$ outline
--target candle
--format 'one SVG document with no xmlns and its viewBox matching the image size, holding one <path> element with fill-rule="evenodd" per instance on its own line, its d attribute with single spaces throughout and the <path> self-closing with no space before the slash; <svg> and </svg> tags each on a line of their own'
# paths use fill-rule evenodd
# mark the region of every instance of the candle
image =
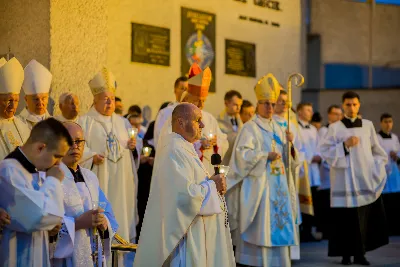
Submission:
<svg viewBox="0 0 400 267">
<path fill-rule="evenodd" d="M 146 157 L 150 156 L 152 149 L 153 148 L 148 147 L 144 147 L 143 150 L 143 155 Z"/>
<path fill-rule="evenodd" d="M 138 129 L 136 128 L 130 128 L 128 131 L 129 137 L 132 139 L 136 138 L 136 137 L 138 133 Z"/>
<path fill-rule="evenodd" d="M 220 175 L 221 174 L 225 174 L 225 177 L 228 173 L 230 168 L 229 166 L 220 165 L 219 168 Z"/>
</svg>

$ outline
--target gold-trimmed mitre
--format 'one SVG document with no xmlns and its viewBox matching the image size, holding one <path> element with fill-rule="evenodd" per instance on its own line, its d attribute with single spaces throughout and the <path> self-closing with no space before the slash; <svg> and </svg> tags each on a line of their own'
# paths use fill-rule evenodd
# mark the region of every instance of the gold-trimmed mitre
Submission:
<svg viewBox="0 0 400 267">
<path fill-rule="evenodd" d="M 93 95 L 94 96 L 101 93 L 106 92 L 111 92 L 115 94 L 117 86 L 117 81 L 116 83 L 115 77 L 107 68 L 103 67 L 101 71 L 97 74 L 95 75 L 93 79 L 89 81 L 89 86 Z"/>
<path fill-rule="evenodd" d="M 0 59 L 0 94 L 20 94 L 21 89 L 24 79 L 24 70 L 22 66 L 18 60 L 14 57 L 7 62 L 4 58 Z"/>
<path fill-rule="evenodd" d="M 206 68 L 202 71 L 200 67 L 197 63 L 193 63 L 189 71 L 188 88 L 188 93 L 189 93 L 194 96 L 200 97 L 204 97 L 208 96 L 208 93 L 211 81 L 212 75 L 211 69 L 208 67 Z"/>
<path fill-rule="evenodd" d="M 268 74 L 262 77 L 257 83 L 254 89 L 258 101 L 263 100 L 267 100 L 275 102 L 279 96 L 281 87 L 279 83 L 272 73 L 268 73 Z"/>
</svg>

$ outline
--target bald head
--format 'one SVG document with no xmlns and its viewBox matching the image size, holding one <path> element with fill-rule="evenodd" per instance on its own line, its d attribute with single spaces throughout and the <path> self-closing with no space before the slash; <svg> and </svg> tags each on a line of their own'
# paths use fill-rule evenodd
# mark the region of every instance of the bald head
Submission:
<svg viewBox="0 0 400 267">
<path fill-rule="evenodd" d="M 202 122 L 202 114 L 200 109 L 194 105 L 189 103 L 181 103 L 173 109 L 172 118 L 172 131 L 179 134 L 189 142 L 192 143 L 200 139 L 201 135 L 201 129 L 204 128 L 204 124 Z"/>
<path fill-rule="evenodd" d="M 80 125 L 74 122 L 64 122 L 63 124 L 69 133 L 73 141 L 73 145 L 70 148 L 67 154 L 63 159 L 63 162 L 69 167 L 73 169 L 76 169 L 78 163 L 81 159 L 83 155 L 84 147 L 85 143 L 83 130 L 82 129 Z"/>
</svg>

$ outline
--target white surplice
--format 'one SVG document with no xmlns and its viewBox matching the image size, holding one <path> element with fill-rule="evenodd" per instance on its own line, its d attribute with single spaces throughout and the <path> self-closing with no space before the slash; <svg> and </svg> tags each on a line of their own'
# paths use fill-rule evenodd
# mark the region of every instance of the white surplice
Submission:
<svg viewBox="0 0 400 267">
<path fill-rule="evenodd" d="M 331 207 L 361 207 L 375 202 L 381 194 L 386 182 L 386 173 L 385 168 L 388 158 L 387 154 L 380 145 L 372 122 L 368 120 L 362 119 L 362 127 L 346 128 L 342 120 L 329 125 L 328 131 L 320 146 L 320 151 L 323 159 L 327 161 L 331 168 Z M 343 143 L 351 136 L 355 136 L 359 138 L 359 144 L 348 149 L 348 155 Z"/>
<path fill-rule="evenodd" d="M 319 190 L 324 190 L 329 189 L 331 188 L 330 181 L 330 167 L 326 160 L 322 160 L 322 163 L 320 167 L 320 173 L 321 183 L 319 187 Z M 329 125 L 327 126 L 323 126 L 319 129 L 318 133 L 319 137 L 319 146 L 323 143 L 323 139 L 327 134 Z"/>
<path fill-rule="evenodd" d="M 202 111 L 202 121 L 204 125 L 202 131 L 204 138 L 211 130 L 215 136 L 217 134 L 217 140 L 218 154 L 224 159 L 225 154 L 229 147 L 227 135 L 223 133 L 219 127 L 217 120 L 209 113 L 205 111 Z M 201 142 L 197 140 L 193 145 L 197 154 L 201 158 L 204 165 L 209 173 L 214 173 L 214 167 L 211 163 L 211 157 L 214 153 L 212 146 L 208 149 L 201 151 Z M 164 124 L 159 137 L 157 147 L 161 145 L 162 147 L 165 143 L 165 137 L 172 132 L 172 128 L 171 124 L 172 118 L 172 111 L 171 115 Z M 170 106 L 166 108 L 171 108 L 174 106 Z"/>
<path fill-rule="evenodd" d="M 13 117 L 8 119 L 0 119 L 0 133 L 1 137 L 0 144 L 1 142 L 0 149 L 0 160 L 2 160 L 17 147 L 21 146 L 25 143 L 28 138 L 30 134 L 30 130 L 28 126 L 21 120 L 17 117 Z"/>
<path fill-rule="evenodd" d="M 46 111 L 45 114 L 41 115 L 37 115 L 32 113 L 26 108 L 24 108 L 18 116 L 19 118 L 27 124 L 30 130 L 32 129 L 34 125 L 41 121 L 42 121 L 51 117 L 51 116 L 46 109 Z"/>
<path fill-rule="evenodd" d="M 100 186 L 113 207 L 114 213 L 119 225 L 119 234 L 126 240 L 134 242 L 136 237 L 137 209 L 136 205 L 137 187 L 138 181 L 136 164 L 131 151 L 127 148 L 127 143 L 129 139 L 128 132 L 124 119 L 120 116 L 114 113 L 110 116 L 104 116 L 98 113 L 93 106 L 88 113 L 79 118 L 78 123 L 82 126 L 84 133 L 87 146 L 90 151 L 104 156 L 105 160 L 103 164 L 99 165 L 94 165 L 92 170 L 99 179 Z M 140 155 L 142 145 L 138 142 L 136 148 Z"/>
<path fill-rule="evenodd" d="M 172 133 L 164 136 L 164 145 L 158 147 L 157 154 L 158 159 L 154 166 L 151 189 L 140 237 L 138 249 L 133 266 L 138 267 L 144 266 L 201 267 L 207 266 L 214 267 L 235 267 L 229 225 L 225 223 L 225 212 L 222 211 L 223 203 L 216 191 L 215 183 L 206 179 L 210 176 L 200 160 L 192 144 L 188 142 L 178 134 Z"/>
<path fill-rule="evenodd" d="M 394 133 L 390 133 L 390 136 L 384 135 L 381 131 L 377 136 L 379 142 L 382 147 L 388 155 L 388 162 L 386 166 L 387 176 L 387 181 L 383 193 L 395 193 L 400 192 L 400 171 L 397 162 L 393 160 L 390 156 L 390 152 L 395 152 L 399 158 L 400 156 L 400 145 L 398 137 Z"/>
<path fill-rule="evenodd" d="M 82 158 L 79 163 L 82 167 L 89 169 L 92 167 L 93 161 L 93 157 L 97 154 L 89 150 L 86 143 L 85 142 L 85 146 Z M 61 114 L 54 117 L 56 119 L 60 121 L 61 122 L 71 122 L 78 123 L 79 117 L 80 116 L 78 116 L 71 120 L 67 119 Z"/>
<path fill-rule="evenodd" d="M 174 109 L 179 103 L 180 102 L 174 102 L 172 103 L 163 109 L 159 111 L 156 118 L 154 128 L 154 141 L 155 147 L 157 147 L 160 134 L 164 125 L 171 117 Z"/>
<path fill-rule="evenodd" d="M 104 208 L 108 227 L 109 238 L 104 240 L 105 245 L 104 252 L 108 267 L 110 265 L 111 247 L 111 241 L 118 227 L 113 216 L 111 206 L 108 202 L 99 186 L 98 180 L 95 174 L 89 170 L 84 168 L 79 168 L 85 181 L 76 183 L 73 175 L 65 164 L 61 164 L 61 168 L 65 175 L 62 185 L 64 196 L 64 200 L 65 214 L 62 227 L 55 246 L 53 266 L 68 267 L 89 267 L 93 266 L 92 256 L 91 258 L 93 242 L 93 233 L 92 229 L 85 229 L 75 230 L 75 219 L 85 212 L 91 210 L 93 201 L 104 201 L 106 205 Z M 99 263 L 101 267 L 102 259 L 101 255 L 102 245 L 100 238 L 96 242 L 99 249 Z"/>
<path fill-rule="evenodd" d="M 290 266 L 289 246 L 298 245 L 298 202 L 296 190 L 292 173 L 299 164 L 297 157 L 291 157 L 291 164 L 288 174 L 285 164 L 287 157 L 287 147 L 286 136 L 283 129 L 272 119 L 268 120 L 257 116 L 245 124 L 237 137 L 230 164 L 231 169 L 227 179 L 228 185 L 227 199 L 229 215 L 229 220 L 233 229 L 240 232 L 235 234 L 237 247 L 235 256 L 238 263 L 253 266 L 278 266 L 282 267 Z M 282 159 L 274 162 L 268 161 L 268 155 L 272 150 L 282 155 Z"/>
<path fill-rule="evenodd" d="M 6 210 L 11 218 L 11 224 L 4 228 L 1 241 L 0 258 L 0 266 L 7 267 L 7 266 L 50 267 L 49 256 L 49 242 L 48 231 L 54 228 L 61 220 L 64 214 L 62 185 L 59 180 L 50 176 L 44 178 L 39 177 L 39 173 L 30 173 L 15 159 L 5 159 L 0 164 L 0 186 L 1 190 L 0 199 L 0 207 Z"/>
<path fill-rule="evenodd" d="M 318 163 L 311 163 L 314 156 L 320 156 L 319 149 L 318 138 L 319 138 L 317 129 L 312 125 L 306 122 L 299 120 L 299 128 L 302 139 L 304 151 L 305 161 L 309 164 L 309 168 L 310 186 L 313 187 L 317 187 L 321 185 L 320 176 L 320 169 Z"/>
</svg>

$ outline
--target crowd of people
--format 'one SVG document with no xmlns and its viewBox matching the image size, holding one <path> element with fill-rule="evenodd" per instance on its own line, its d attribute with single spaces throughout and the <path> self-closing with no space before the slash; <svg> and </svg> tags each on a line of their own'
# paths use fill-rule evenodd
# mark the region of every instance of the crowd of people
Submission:
<svg viewBox="0 0 400 267">
<path fill-rule="evenodd" d="M 85 114 L 81 113 L 79 96 L 65 91 L 59 98 L 60 115 L 52 117 L 47 110 L 52 74 L 41 64 L 33 59 L 24 69 L 15 57 L 8 61 L 0 58 L 0 219 L 1 235 L 0 266 L 110 266 L 116 262 L 125 266 L 291 266 L 291 260 L 300 260 L 299 243 L 329 239 L 328 256 L 342 256 L 342 265 L 371 265 L 365 256 L 367 252 L 388 244 L 388 236 L 399 234 L 395 203 L 400 203 L 400 143 L 393 131 L 393 117 L 385 112 L 381 117 L 380 129 L 377 133 L 371 121 L 359 117 L 360 97 L 355 91 L 343 94 L 341 105 L 332 105 L 327 110 L 328 124 L 322 126 L 322 115 L 313 112 L 312 103 L 299 103 L 294 111 L 290 107 L 289 94 L 272 74 L 264 75 L 253 88 L 257 101 L 254 105 L 234 89 L 225 93 L 224 108 L 217 117 L 204 110 L 212 75 L 210 68 L 202 70 L 195 62 L 185 77 L 178 78 L 174 84 L 175 101 L 162 103 L 155 121 L 144 121 L 142 109 L 137 105 L 131 106 L 125 115 L 121 98 L 116 97 L 117 80 L 109 69 L 103 68 L 87 83 L 93 96 L 93 104 Z M 138 245 L 133 262 L 129 261 L 129 253 L 118 254 L 118 260 L 112 263 L 111 244 L 121 240 Z M 21 87 L 24 91 L 26 105 L 20 114 L 16 115 Z"/>
</svg>

